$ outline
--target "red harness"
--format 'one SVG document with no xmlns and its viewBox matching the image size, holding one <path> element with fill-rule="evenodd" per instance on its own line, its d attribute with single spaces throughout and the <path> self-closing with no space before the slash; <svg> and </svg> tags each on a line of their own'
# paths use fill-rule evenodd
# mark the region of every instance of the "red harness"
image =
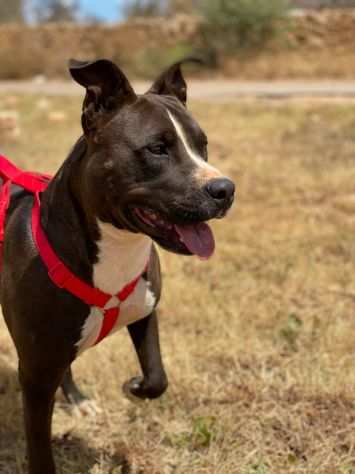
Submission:
<svg viewBox="0 0 355 474">
<path fill-rule="evenodd" d="M 0 154 L 0 176 L 3 180 L 3 184 L 0 191 L 0 246 L 3 247 L 4 235 L 4 227 L 6 215 L 10 202 L 10 192 L 12 183 L 17 185 L 34 194 L 34 204 L 32 212 L 32 230 L 33 238 L 41 258 L 48 270 L 48 274 L 53 283 L 58 287 L 66 290 L 90 306 L 95 306 L 101 309 L 103 313 L 103 319 L 100 332 L 95 342 L 96 345 L 109 334 L 117 322 L 120 312 L 120 304 L 128 298 L 134 291 L 142 274 L 128 284 L 119 292 L 115 295 L 108 294 L 86 283 L 71 272 L 64 264 L 56 254 L 49 242 L 40 224 L 40 193 L 46 189 L 51 179 L 50 175 L 26 172 L 19 169 L 4 157 Z M 106 306 L 112 301 L 118 301 L 114 307 L 106 309 Z"/>
</svg>

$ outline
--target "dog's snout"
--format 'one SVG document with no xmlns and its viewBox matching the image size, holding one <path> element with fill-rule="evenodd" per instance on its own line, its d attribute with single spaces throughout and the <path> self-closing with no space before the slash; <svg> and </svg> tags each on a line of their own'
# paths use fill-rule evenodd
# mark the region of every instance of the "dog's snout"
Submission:
<svg viewBox="0 0 355 474">
<path fill-rule="evenodd" d="M 233 199 L 235 191 L 235 185 L 230 179 L 226 178 L 217 178 L 212 180 L 211 180 L 206 184 L 205 188 L 207 192 L 214 200 L 219 202 L 222 204 L 225 202 L 229 202 Z"/>
</svg>

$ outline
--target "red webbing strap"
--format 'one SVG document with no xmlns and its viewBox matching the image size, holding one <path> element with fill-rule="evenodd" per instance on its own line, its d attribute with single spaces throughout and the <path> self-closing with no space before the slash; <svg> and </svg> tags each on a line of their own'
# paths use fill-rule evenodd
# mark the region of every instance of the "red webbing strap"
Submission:
<svg viewBox="0 0 355 474">
<path fill-rule="evenodd" d="M 120 308 L 121 307 L 117 306 L 116 307 L 106 310 L 104 310 L 102 324 L 100 332 L 94 344 L 95 345 L 96 345 L 109 335 L 116 323 L 120 313 Z"/>
<path fill-rule="evenodd" d="M 1 189 L 0 200 L 0 242 L 2 243 L 4 240 L 4 235 L 5 223 L 6 215 L 10 202 L 10 191 L 11 183 L 8 179 L 3 185 Z"/>
<path fill-rule="evenodd" d="M 33 193 L 45 191 L 51 176 L 24 172 L 12 163 L 2 155 L 0 155 L 0 176 L 3 180 L 0 196 L 0 242 L 3 242 L 4 238 L 4 232 L 6 215 L 10 202 L 10 197 L 11 185 L 15 184 Z"/>
<path fill-rule="evenodd" d="M 0 177 L 4 179 L 5 182 L 9 180 L 13 183 L 33 193 L 40 192 L 44 191 L 48 186 L 48 182 L 51 178 L 49 175 L 26 172 L 23 171 L 17 167 L 3 156 L 0 154 Z"/>
<path fill-rule="evenodd" d="M 8 179 L 12 180 L 17 176 L 23 172 L 7 159 L 4 156 L 0 155 L 0 176 L 6 180 Z"/>
<path fill-rule="evenodd" d="M 44 191 L 48 185 L 51 178 L 49 175 L 23 172 L 22 170 L 17 167 L 2 155 L 0 155 L 0 178 L 4 181 L 0 186 L 0 271 L 2 266 L 2 257 L 6 215 L 9 207 L 11 196 L 11 185 L 15 184 L 33 193 Z"/>
<path fill-rule="evenodd" d="M 40 255 L 48 270 L 49 278 L 59 287 L 65 289 L 83 301 L 90 306 L 96 306 L 103 308 L 111 298 L 111 295 L 105 293 L 100 290 L 89 285 L 74 275 L 57 256 L 50 245 L 44 232 L 40 224 L 40 202 L 39 195 L 35 194 L 35 201 L 32 212 L 32 232 Z"/>
<path fill-rule="evenodd" d="M 51 178 L 50 175 L 25 172 L 21 170 L 8 160 L 4 156 L 0 155 L 0 177 L 4 182 L 1 189 L 0 198 L 0 245 L 2 244 L 4 235 L 4 225 L 7 211 L 10 201 L 10 192 L 11 184 L 15 184 L 34 194 L 34 203 L 31 220 L 32 232 L 34 240 L 41 258 L 48 269 L 48 275 L 55 285 L 66 290 L 90 306 L 95 306 L 103 309 L 103 322 L 100 333 L 95 343 L 96 344 L 104 338 L 110 333 L 117 321 L 120 311 L 120 303 L 126 300 L 134 291 L 142 275 L 147 270 L 147 266 L 143 273 L 123 288 L 117 295 L 118 305 L 109 309 L 104 309 L 105 305 L 114 297 L 89 285 L 74 275 L 64 264 L 55 253 L 42 229 L 40 221 L 40 202 L 39 193 L 46 189 Z"/>
<path fill-rule="evenodd" d="M 13 184 L 15 184 L 34 194 L 37 193 L 42 192 L 48 187 L 49 181 L 51 178 L 50 176 L 27 172 L 24 172 L 11 180 Z"/>
<path fill-rule="evenodd" d="M 104 316 L 102 325 L 101 330 L 94 344 L 95 345 L 99 343 L 103 339 L 111 332 L 116 323 L 120 313 L 120 303 L 124 302 L 134 291 L 143 273 L 147 270 L 147 266 L 142 274 L 141 274 L 134 280 L 125 286 L 117 295 L 119 301 L 119 305 L 110 309 L 104 310 Z"/>
<path fill-rule="evenodd" d="M 134 291 L 142 275 L 147 270 L 148 264 L 142 273 L 134 280 L 128 284 L 117 294 L 118 304 L 114 308 L 104 309 L 113 296 L 89 285 L 74 275 L 57 256 L 49 243 L 45 234 L 40 224 L 40 201 L 39 194 L 35 193 L 35 201 L 32 212 L 32 231 L 35 242 L 40 255 L 48 270 L 48 274 L 55 285 L 66 290 L 90 306 L 95 306 L 103 309 L 103 320 L 101 329 L 96 341 L 95 345 L 107 336 L 111 331 L 116 323 L 120 313 L 120 303 L 126 300 Z"/>
<path fill-rule="evenodd" d="M 3 180 L 0 197 L 0 242 L 2 243 L 4 239 L 4 232 L 6 215 L 10 202 L 10 194 L 11 180 L 16 178 L 21 172 L 18 168 L 5 158 L 4 156 L 0 155 L 0 176 Z"/>
</svg>

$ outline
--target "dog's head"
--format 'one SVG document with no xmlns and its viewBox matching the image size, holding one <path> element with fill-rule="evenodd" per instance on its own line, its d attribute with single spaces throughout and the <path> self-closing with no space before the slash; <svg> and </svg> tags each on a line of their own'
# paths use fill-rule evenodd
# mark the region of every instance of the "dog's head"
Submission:
<svg viewBox="0 0 355 474">
<path fill-rule="evenodd" d="M 119 228 L 146 234 L 167 250 L 186 255 L 195 254 L 203 258 L 211 257 L 214 249 L 213 235 L 206 221 L 224 216 L 233 203 L 234 195 L 234 183 L 207 162 L 207 137 L 186 108 L 187 88 L 181 70 L 181 63 L 174 64 L 159 77 L 148 92 L 138 96 L 121 70 L 111 61 L 103 60 L 87 63 L 71 60 L 70 65 L 71 76 L 87 90 L 83 107 L 82 124 L 89 148 L 82 185 L 85 190 L 86 207 L 98 218 Z"/>
</svg>

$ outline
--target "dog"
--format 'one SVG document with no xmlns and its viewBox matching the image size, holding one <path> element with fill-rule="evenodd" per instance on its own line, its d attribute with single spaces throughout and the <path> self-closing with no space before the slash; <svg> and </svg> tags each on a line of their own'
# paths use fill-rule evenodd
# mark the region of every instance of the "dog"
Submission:
<svg viewBox="0 0 355 474">
<path fill-rule="evenodd" d="M 196 255 L 204 260 L 212 256 L 216 244 L 207 220 L 225 217 L 234 200 L 235 184 L 207 161 L 207 137 L 186 108 L 187 88 L 181 69 L 182 62 L 176 63 L 162 73 L 147 93 L 138 96 L 121 69 L 109 60 L 102 59 L 91 62 L 70 61 L 69 68 L 72 78 L 86 89 L 82 112 L 83 133 L 53 179 L 30 177 L 17 171 L 8 181 L 10 189 L 4 231 L 3 258 L 1 274 L 1 303 L 6 323 L 17 350 L 19 361 L 19 377 L 22 393 L 29 468 L 29 474 L 54 474 L 55 468 L 51 447 L 51 422 L 56 390 L 60 385 L 69 401 L 79 404 L 85 399 L 72 378 L 71 363 L 84 351 L 122 327 L 127 327 L 137 353 L 143 376 L 133 378 L 124 385 L 125 392 L 142 399 L 153 399 L 165 393 L 168 383 L 161 358 L 156 310 L 161 295 L 161 275 L 158 255 L 154 243 L 168 251 L 183 255 Z"/>
</svg>

